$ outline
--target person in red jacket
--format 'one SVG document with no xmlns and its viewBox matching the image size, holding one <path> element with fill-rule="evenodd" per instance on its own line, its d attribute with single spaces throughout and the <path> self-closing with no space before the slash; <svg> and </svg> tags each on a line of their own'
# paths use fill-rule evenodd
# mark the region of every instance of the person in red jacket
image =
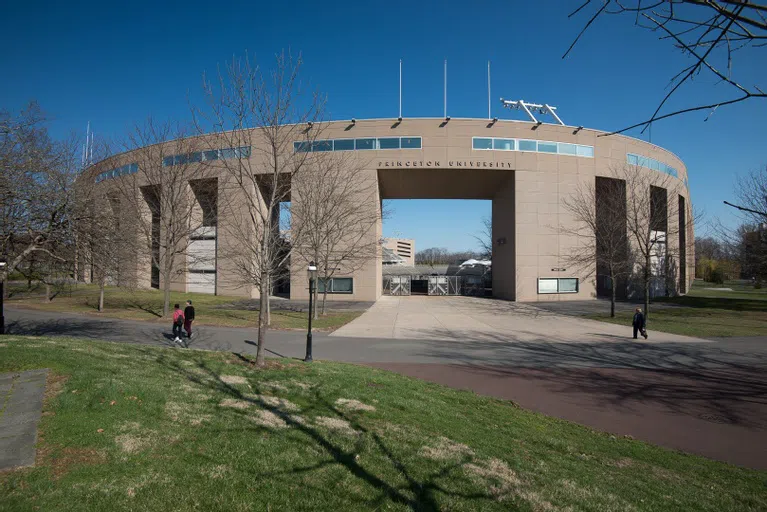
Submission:
<svg viewBox="0 0 767 512">
<path fill-rule="evenodd" d="M 180 307 L 179 303 L 174 305 L 173 320 L 173 330 L 174 342 L 182 343 L 181 336 L 184 323 L 184 314 Z"/>
</svg>

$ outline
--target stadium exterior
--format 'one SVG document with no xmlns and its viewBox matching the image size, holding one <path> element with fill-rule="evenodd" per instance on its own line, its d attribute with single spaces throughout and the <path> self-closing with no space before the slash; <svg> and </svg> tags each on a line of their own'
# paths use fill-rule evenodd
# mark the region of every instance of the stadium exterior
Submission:
<svg viewBox="0 0 767 512">
<path fill-rule="evenodd" d="M 364 199 L 380 212 L 380 202 L 387 199 L 479 199 L 492 201 L 492 293 L 495 298 L 522 301 L 579 300 L 597 297 L 597 279 L 585 278 L 567 265 L 567 256 L 582 242 L 558 228 L 576 222 L 562 203 L 582 184 L 593 186 L 597 177 L 613 177 L 613 169 L 629 165 L 639 166 L 644 173 L 664 173 L 675 180 L 666 200 L 684 213 L 667 219 L 669 233 L 679 233 L 667 239 L 669 254 L 678 254 L 674 289 L 668 293 L 686 292 L 693 277 L 694 257 L 692 250 L 693 231 L 687 171 L 682 161 L 671 152 L 649 143 L 621 135 L 601 136 L 604 132 L 586 128 L 508 120 L 409 118 L 326 122 L 321 124 L 321 139 L 308 144 L 296 139 L 293 152 L 345 151 L 357 161 L 357 171 L 377 183 L 377 197 Z M 220 214 L 214 223 L 201 229 L 190 249 L 208 256 L 205 264 L 181 262 L 178 279 L 173 280 L 172 290 L 184 292 L 194 291 L 256 298 L 258 290 L 239 281 L 225 262 L 225 248 L 237 241 L 227 239 L 226 216 Z M 381 250 L 376 257 L 350 273 L 336 272 L 334 283 L 329 285 L 329 299 L 375 301 L 383 294 Z M 129 151 L 92 166 L 83 177 L 106 189 L 125 174 L 136 173 L 136 160 Z M 305 264 L 293 257 L 290 270 L 290 297 L 295 300 L 308 298 Z M 138 286 L 159 286 L 145 257 L 126 261 Z M 233 204 L 240 200 L 223 187 L 218 187 L 217 204 Z M 381 221 L 368 233 L 372 240 L 382 240 Z M 259 129 L 251 130 L 252 145 L 259 145 Z M 207 169 L 205 179 L 214 178 Z M 244 156 L 255 158 L 248 149 Z M 138 182 L 137 187 L 152 185 Z"/>
</svg>

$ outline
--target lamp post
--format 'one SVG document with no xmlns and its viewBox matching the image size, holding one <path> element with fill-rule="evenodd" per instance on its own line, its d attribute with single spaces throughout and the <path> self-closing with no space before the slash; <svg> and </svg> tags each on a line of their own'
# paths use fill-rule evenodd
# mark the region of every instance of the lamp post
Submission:
<svg viewBox="0 0 767 512">
<path fill-rule="evenodd" d="M 307 362 L 312 362 L 312 327 L 314 286 L 317 270 L 316 265 L 314 261 L 310 261 L 307 271 L 307 275 L 309 280 L 309 306 L 308 327 L 306 347 L 306 355 L 304 361 Z"/>
<path fill-rule="evenodd" d="M 5 334 L 4 315 L 4 302 L 3 304 L 4 296 L 4 279 L 0 277 L 0 335 Z M 0 258 L 0 276 L 5 271 L 7 264 L 5 258 Z"/>
</svg>

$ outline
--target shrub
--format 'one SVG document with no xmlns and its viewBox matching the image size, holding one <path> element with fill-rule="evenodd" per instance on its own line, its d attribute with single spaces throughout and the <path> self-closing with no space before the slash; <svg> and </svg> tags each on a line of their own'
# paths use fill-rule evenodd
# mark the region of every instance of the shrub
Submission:
<svg viewBox="0 0 767 512">
<path fill-rule="evenodd" d="M 710 273 L 709 282 L 722 285 L 724 284 L 724 271 L 720 268 L 713 268 Z"/>
</svg>

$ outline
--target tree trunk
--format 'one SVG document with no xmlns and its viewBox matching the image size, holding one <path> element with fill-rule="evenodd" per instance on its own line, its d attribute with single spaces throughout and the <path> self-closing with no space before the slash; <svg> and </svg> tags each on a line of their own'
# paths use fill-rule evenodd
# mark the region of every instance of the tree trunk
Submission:
<svg viewBox="0 0 767 512">
<path fill-rule="evenodd" d="M 257 341 L 257 349 L 256 362 L 257 366 L 262 367 L 265 365 L 264 352 L 264 345 L 266 338 L 267 323 L 268 293 L 268 282 L 269 276 L 267 272 L 262 272 L 260 277 L 259 288 L 260 297 L 259 302 L 258 336 Z"/>
<path fill-rule="evenodd" d="M 267 313 L 266 318 L 266 322 L 267 326 L 271 326 L 271 299 L 270 301 L 271 293 L 271 284 L 270 282 L 269 288 L 269 292 L 267 295 L 267 300 L 266 311 Z"/>
<path fill-rule="evenodd" d="M 102 279 L 99 284 L 99 293 L 98 312 L 102 312 L 104 308 L 104 297 L 105 281 L 106 280 Z"/>
<path fill-rule="evenodd" d="M 45 293 L 44 302 L 51 302 L 51 288 L 50 284 L 46 282 L 45 285 Z"/>
<path fill-rule="evenodd" d="M 322 309 L 321 313 L 323 316 L 326 315 L 326 307 L 327 295 L 328 295 L 327 291 L 327 287 L 326 287 L 323 293 L 322 305 Z"/>
<path fill-rule="evenodd" d="M 169 279 L 164 283 L 163 290 L 163 317 L 169 316 L 170 308 L 170 297 L 171 293 L 170 286 L 170 281 Z"/>
<path fill-rule="evenodd" d="M 616 285 L 617 285 L 616 281 L 615 276 L 611 276 L 611 307 L 610 314 L 611 318 L 615 318 L 615 312 L 616 292 Z"/>
<path fill-rule="evenodd" d="M 649 317 L 650 290 L 651 277 L 650 264 L 650 258 L 648 255 L 645 262 L 644 285 L 644 312 L 645 322 Z"/>
</svg>

